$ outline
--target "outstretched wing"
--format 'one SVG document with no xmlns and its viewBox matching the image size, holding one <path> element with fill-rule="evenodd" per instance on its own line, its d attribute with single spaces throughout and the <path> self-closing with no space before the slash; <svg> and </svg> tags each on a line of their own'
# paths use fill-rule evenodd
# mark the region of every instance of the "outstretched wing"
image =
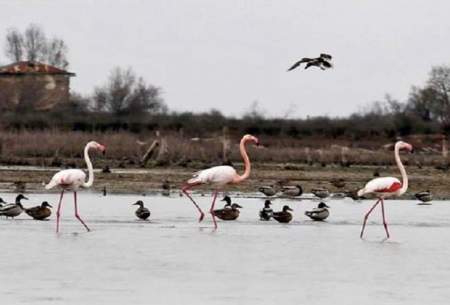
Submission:
<svg viewBox="0 0 450 305">
<path fill-rule="evenodd" d="M 328 54 L 324 53 L 322 53 L 321 52 L 320 57 L 326 60 L 331 60 L 332 58 L 332 56 Z"/>
<path fill-rule="evenodd" d="M 297 62 L 286 71 L 290 71 L 296 68 L 301 64 L 303 63 L 307 63 L 313 60 L 314 59 L 307 58 L 303 58 Z"/>
</svg>

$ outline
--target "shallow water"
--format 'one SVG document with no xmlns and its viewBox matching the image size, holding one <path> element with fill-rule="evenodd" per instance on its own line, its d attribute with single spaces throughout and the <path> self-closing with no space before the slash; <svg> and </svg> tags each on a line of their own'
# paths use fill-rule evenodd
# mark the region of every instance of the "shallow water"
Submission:
<svg viewBox="0 0 450 305">
<path fill-rule="evenodd" d="M 198 215 L 192 204 L 185 197 L 146 197 L 130 195 L 103 196 L 86 192 L 79 194 L 80 214 L 93 231 L 87 234 L 73 216 L 72 196 L 65 197 L 61 233 L 56 236 L 54 217 L 49 221 L 40 222 L 31 220 L 24 214 L 13 220 L 0 219 L 0 239 L 2 246 L 0 257 L 0 293 L 3 304 L 346 304 L 448 304 L 450 297 L 450 243 L 450 202 L 435 202 L 429 206 L 419 206 L 413 201 L 386 201 L 386 211 L 392 237 L 389 241 L 382 242 L 385 235 L 381 220 L 381 212 L 378 208 L 373 212 L 366 230 L 366 241 L 358 238 L 363 215 L 374 201 L 353 202 L 349 199 L 329 200 L 331 215 L 326 223 L 310 222 L 304 215 L 304 211 L 313 208 L 318 202 L 278 199 L 274 201 L 274 209 L 280 209 L 287 202 L 294 210 L 294 221 L 284 226 L 275 222 L 260 222 L 257 216 L 264 200 L 252 198 L 236 198 L 243 207 L 239 220 L 232 222 L 219 221 L 219 229 L 213 233 L 211 219 L 208 215 L 200 225 L 197 221 Z M 135 206 L 129 205 L 141 198 L 152 211 L 151 221 L 136 221 L 134 215 Z M 44 199 L 56 206 L 58 194 L 28 194 L 31 202 L 23 202 L 27 206 L 38 204 Z M 212 198 L 196 196 L 199 203 L 206 212 Z M 13 194 L 0 194 L 2 198 L 13 201 Z"/>
</svg>

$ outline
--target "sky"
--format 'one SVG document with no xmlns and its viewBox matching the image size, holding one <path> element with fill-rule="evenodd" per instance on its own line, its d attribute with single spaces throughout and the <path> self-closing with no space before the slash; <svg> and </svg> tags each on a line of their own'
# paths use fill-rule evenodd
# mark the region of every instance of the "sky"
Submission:
<svg viewBox="0 0 450 305">
<path fill-rule="evenodd" d="M 78 75 L 72 79 L 71 90 L 85 94 L 91 94 L 94 88 L 105 83 L 113 67 L 130 67 L 148 82 L 162 88 L 165 101 L 171 110 L 201 112 L 216 109 L 227 115 L 240 116 L 256 101 L 259 109 L 271 117 L 301 118 L 320 115 L 345 116 L 364 108 L 373 101 L 383 100 L 386 93 L 401 101 L 407 100 L 411 85 L 424 85 L 432 66 L 450 63 L 450 1 L 382 0 L 373 1 L 351 0 L 309 1 L 293 0 L 261 1 L 249 0 L 189 0 L 116 1 L 100 0 L 90 1 L 0 0 L 0 63 L 9 63 L 4 54 L 4 37 L 8 28 L 15 27 L 22 30 L 30 23 L 40 24 L 48 36 L 61 37 L 69 46 L 70 71 Z M 323 52 L 333 55 L 334 68 L 326 71 L 315 69 L 286 71 L 294 62 L 303 57 L 314 57 Z"/>
</svg>

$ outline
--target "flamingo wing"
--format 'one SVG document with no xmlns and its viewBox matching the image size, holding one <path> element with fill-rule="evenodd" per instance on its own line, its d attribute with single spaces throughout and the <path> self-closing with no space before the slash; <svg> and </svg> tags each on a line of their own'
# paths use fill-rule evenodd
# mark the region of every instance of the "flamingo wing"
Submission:
<svg viewBox="0 0 450 305">
<path fill-rule="evenodd" d="M 232 182 L 235 176 L 236 176 L 236 172 L 234 168 L 230 166 L 216 166 L 211 168 L 199 171 L 195 173 L 192 178 L 188 180 L 188 184 L 198 184 L 196 183 L 205 184 L 226 184 Z"/>
<path fill-rule="evenodd" d="M 358 196 L 363 196 L 361 195 L 372 193 L 392 193 L 398 190 L 402 187 L 402 184 L 399 179 L 398 179 L 394 177 L 382 177 L 380 178 L 376 178 L 370 181 L 366 184 L 364 188 L 358 191 Z"/>
<path fill-rule="evenodd" d="M 62 186 L 63 187 L 74 187 L 76 188 L 80 186 L 84 183 L 86 178 L 86 174 L 81 170 L 77 169 L 66 169 L 68 170 L 64 170 L 60 171 L 53 176 L 51 180 L 45 187 L 46 189 L 50 189 L 58 185 Z"/>
</svg>

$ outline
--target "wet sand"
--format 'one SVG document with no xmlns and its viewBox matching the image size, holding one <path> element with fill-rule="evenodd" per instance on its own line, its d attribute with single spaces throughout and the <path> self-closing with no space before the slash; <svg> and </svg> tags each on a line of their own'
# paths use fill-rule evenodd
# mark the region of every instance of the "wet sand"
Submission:
<svg viewBox="0 0 450 305">
<path fill-rule="evenodd" d="M 400 178 L 400 174 L 395 166 L 385 167 L 361 166 L 344 167 L 334 166 L 311 166 L 300 164 L 264 164 L 253 164 L 251 176 L 248 180 L 241 184 L 228 187 L 227 191 L 246 192 L 256 192 L 259 186 L 272 184 L 280 180 L 285 184 L 294 185 L 299 183 L 307 194 L 312 188 L 323 187 L 334 193 L 358 189 L 364 186 L 366 182 L 374 177 L 374 172 L 378 171 L 381 176 L 392 176 Z M 173 192 L 177 192 L 181 186 L 197 169 L 177 167 L 160 167 L 148 169 L 139 168 L 121 169 L 112 168 L 110 173 L 102 173 L 99 169 L 95 169 L 95 179 L 93 190 L 100 192 L 105 188 L 110 193 L 141 194 L 159 192 L 165 179 L 169 180 Z M 61 168 L 26 167 L 0 167 L 0 190 L 6 192 L 44 192 L 43 183 L 49 181 L 52 175 Z M 450 179 L 448 173 L 431 167 L 424 167 L 408 166 L 407 171 L 410 179 L 408 192 L 403 198 L 412 198 L 417 191 L 431 190 L 435 199 L 450 199 Z M 346 183 L 343 188 L 335 188 L 330 181 L 341 177 Z M 205 192 L 209 190 L 208 186 L 203 186 L 197 189 Z M 242 172 L 242 164 L 236 164 L 237 171 Z"/>
</svg>

